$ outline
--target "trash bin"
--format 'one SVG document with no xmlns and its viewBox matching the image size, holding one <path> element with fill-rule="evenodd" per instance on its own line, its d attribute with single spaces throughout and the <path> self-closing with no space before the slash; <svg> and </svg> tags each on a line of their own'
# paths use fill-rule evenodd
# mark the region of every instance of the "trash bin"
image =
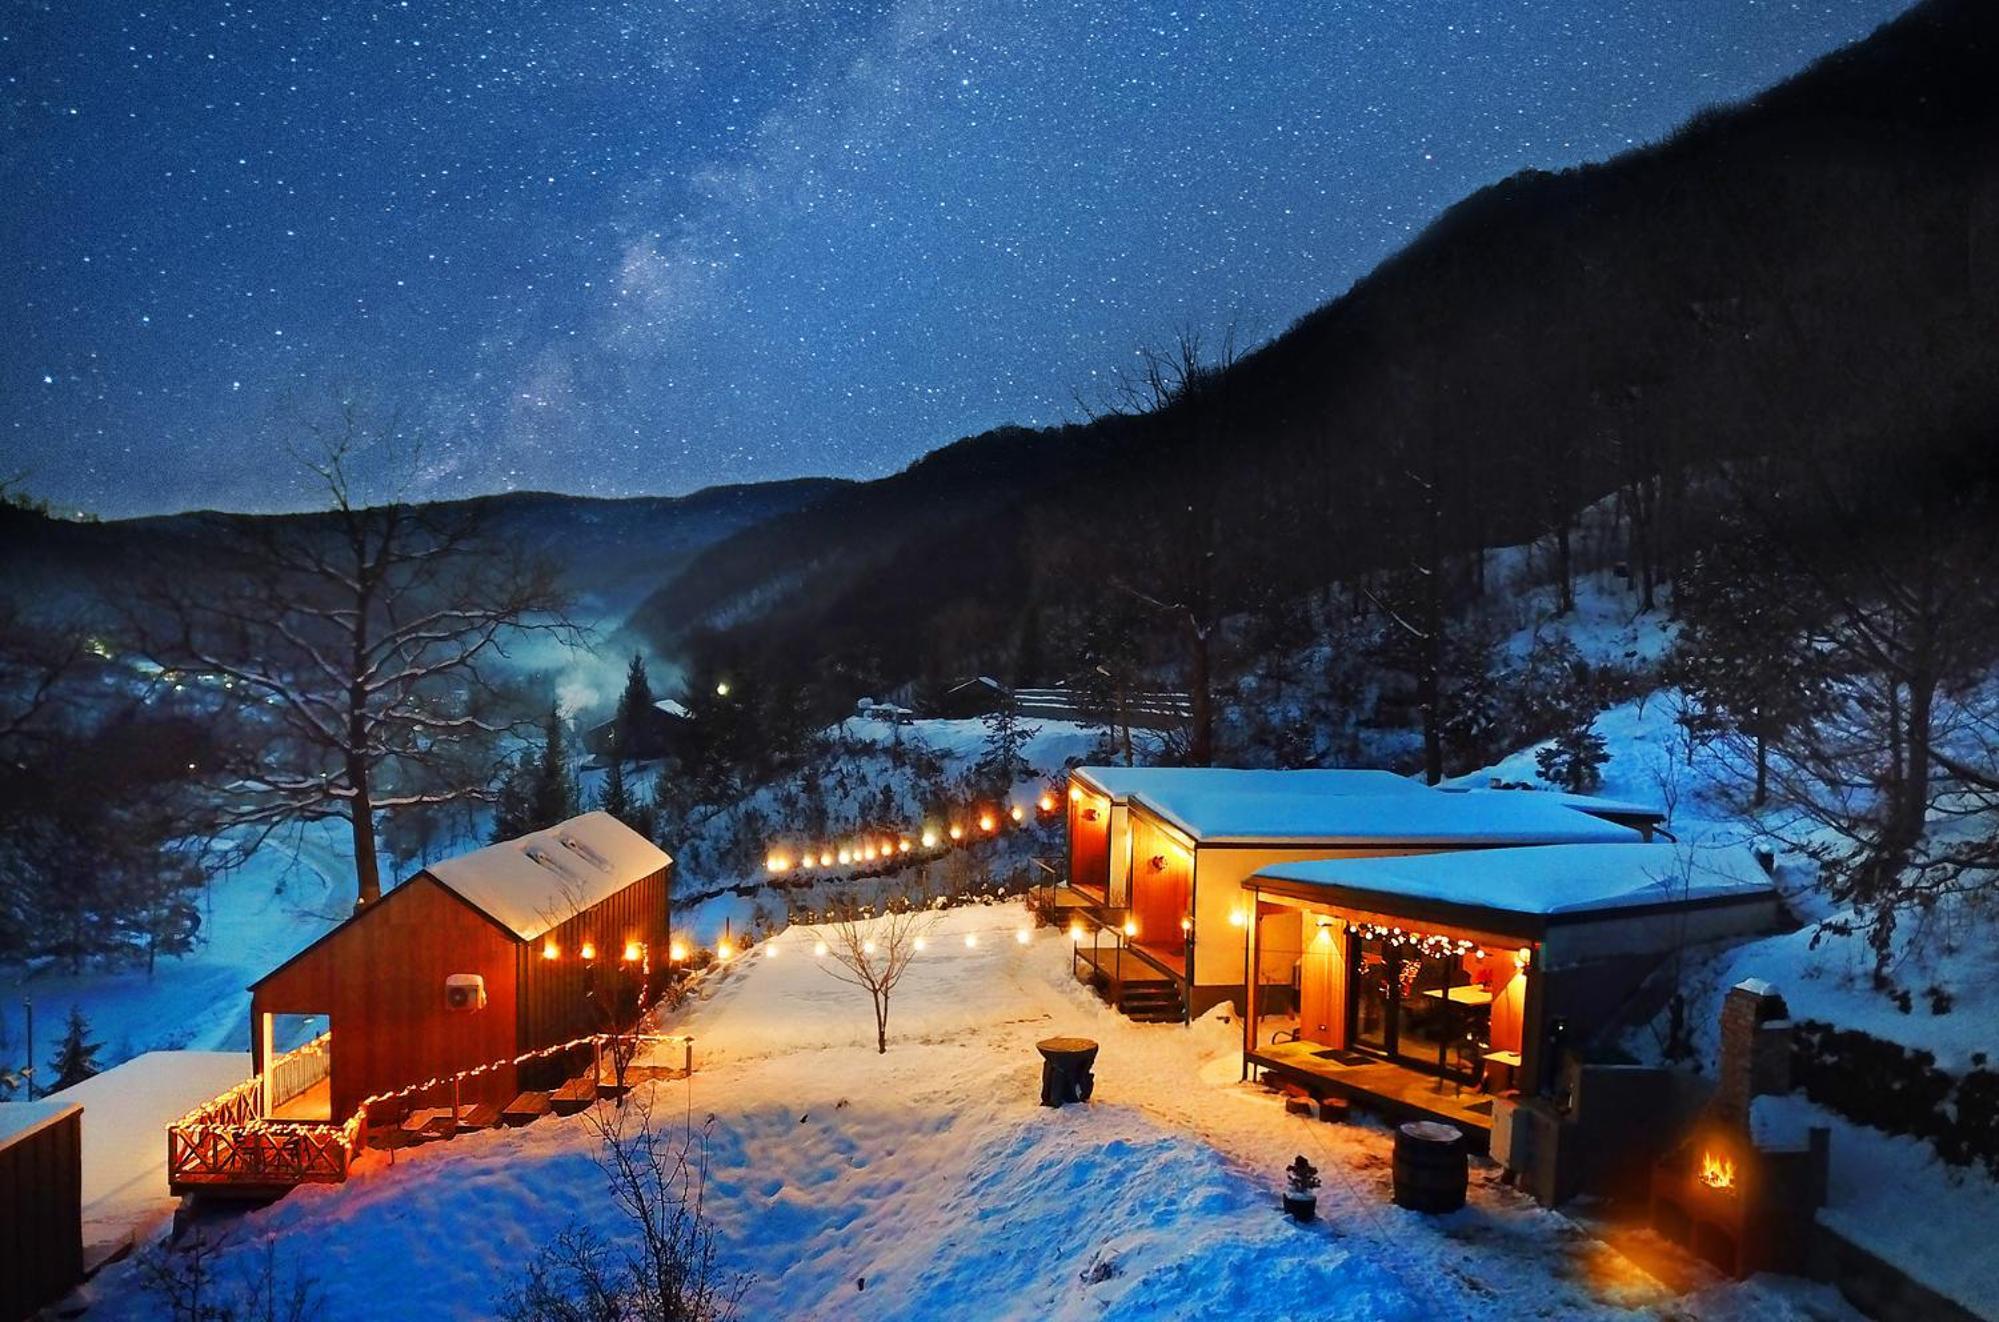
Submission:
<svg viewBox="0 0 1999 1322">
<path fill-rule="evenodd" d="M 1092 1094 L 1094 1083 L 1092 1068 L 1100 1046 L 1093 1040 L 1074 1037 L 1055 1037 L 1036 1043 L 1043 1060 L 1041 1105 L 1057 1108 L 1070 1101 L 1088 1101 Z"/>
</svg>

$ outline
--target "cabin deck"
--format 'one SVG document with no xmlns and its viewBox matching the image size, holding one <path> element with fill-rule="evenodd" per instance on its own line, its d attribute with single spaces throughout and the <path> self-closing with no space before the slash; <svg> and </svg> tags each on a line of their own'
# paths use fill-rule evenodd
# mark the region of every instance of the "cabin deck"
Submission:
<svg viewBox="0 0 1999 1322">
<path fill-rule="evenodd" d="M 1378 1059 L 1347 1053 L 1333 1054 L 1319 1042 L 1299 1041 L 1263 1045 L 1247 1055 L 1247 1064 L 1273 1077 L 1294 1083 L 1317 1095 L 1344 1096 L 1397 1122 L 1414 1119 L 1443 1121 L 1465 1131 L 1467 1143 L 1479 1152 L 1489 1146 L 1494 1098 L 1462 1083 Z"/>
</svg>

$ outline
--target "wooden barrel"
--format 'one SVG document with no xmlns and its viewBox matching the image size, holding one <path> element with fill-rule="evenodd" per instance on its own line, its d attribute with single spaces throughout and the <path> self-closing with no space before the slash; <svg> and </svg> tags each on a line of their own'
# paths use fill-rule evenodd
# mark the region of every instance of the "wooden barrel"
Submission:
<svg viewBox="0 0 1999 1322">
<path fill-rule="evenodd" d="M 1467 1199 L 1468 1163 L 1463 1133 L 1456 1127 L 1438 1122 L 1420 1121 L 1403 1124 L 1397 1129 L 1393 1158 L 1393 1201 L 1404 1208 L 1431 1213 L 1448 1212 L 1462 1207 Z"/>
</svg>

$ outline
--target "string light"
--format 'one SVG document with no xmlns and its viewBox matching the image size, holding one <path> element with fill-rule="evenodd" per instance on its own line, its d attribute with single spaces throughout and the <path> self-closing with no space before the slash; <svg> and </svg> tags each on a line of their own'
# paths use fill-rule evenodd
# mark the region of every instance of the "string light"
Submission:
<svg viewBox="0 0 1999 1322">
<path fill-rule="evenodd" d="M 718 942 L 715 953 L 718 961 L 723 962 L 729 961 L 735 953 L 735 949 L 731 941 L 725 938 Z"/>
<path fill-rule="evenodd" d="M 1398 926 L 1388 926 L 1367 922 L 1355 922 L 1349 925 L 1362 934 L 1363 939 L 1379 941 L 1388 944 L 1415 948 L 1425 956 L 1434 958 L 1462 957 L 1480 949 L 1478 944 L 1471 940 L 1432 933 L 1406 932 Z"/>
<path fill-rule="evenodd" d="M 964 939 L 964 944 L 968 949 L 977 947 L 978 943 L 978 938 L 976 933 L 967 933 Z"/>
<path fill-rule="evenodd" d="M 925 938 L 921 936 L 917 936 L 913 940 L 912 946 L 915 951 L 920 953 L 926 949 L 926 942 Z"/>
<path fill-rule="evenodd" d="M 864 955 L 872 955 L 876 949 L 876 944 L 871 938 L 862 942 L 862 951 Z"/>
<path fill-rule="evenodd" d="M 828 953 L 828 949 L 827 944 L 823 941 L 819 941 L 815 943 L 813 951 L 815 957 L 824 958 Z"/>
<path fill-rule="evenodd" d="M 624 947 L 622 958 L 626 963 L 636 963 L 641 957 L 641 948 L 639 943 L 635 941 L 628 941 Z"/>
<path fill-rule="evenodd" d="M 924 849 L 934 849 L 938 842 L 938 836 L 935 830 L 925 829 L 922 834 L 921 838 Z"/>
<path fill-rule="evenodd" d="M 669 957 L 671 962 L 678 963 L 686 961 L 688 950 L 684 943 L 676 941 L 669 946 Z"/>
<path fill-rule="evenodd" d="M 955 823 L 949 827 L 948 833 L 950 838 L 955 841 L 962 839 L 964 834 L 963 827 Z"/>
<path fill-rule="evenodd" d="M 1017 943 L 1024 946 L 1029 944 L 1031 940 L 1031 932 L 1026 928 L 1021 928 L 1016 931 L 1015 935 Z"/>
<path fill-rule="evenodd" d="M 1128 917 L 1122 925 L 1123 934 L 1128 938 L 1135 938 L 1138 933 L 1138 926 L 1134 918 Z"/>
<path fill-rule="evenodd" d="M 1017 823 L 1023 821 L 1025 814 L 1024 809 L 1017 804 L 1011 807 L 1009 811 L 1009 815 L 1012 820 Z"/>
<path fill-rule="evenodd" d="M 558 944 L 553 938 L 549 938 L 544 941 L 542 949 L 542 957 L 546 960 L 557 960 L 560 955 L 560 949 Z"/>
<path fill-rule="evenodd" d="M 584 961 L 591 961 L 595 959 L 597 953 L 593 942 L 585 940 L 580 947 L 579 954 Z"/>
<path fill-rule="evenodd" d="M 998 829 L 996 820 L 991 813 L 982 813 L 977 821 L 981 830 L 990 833 Z"/>
<path fill-rule="evenodd" d="M 1043 791 L 1037 801 L 1038 810 L 1043 813 L 1052 813 L 1058 804 L 1052 792 Z"/>
</svg>

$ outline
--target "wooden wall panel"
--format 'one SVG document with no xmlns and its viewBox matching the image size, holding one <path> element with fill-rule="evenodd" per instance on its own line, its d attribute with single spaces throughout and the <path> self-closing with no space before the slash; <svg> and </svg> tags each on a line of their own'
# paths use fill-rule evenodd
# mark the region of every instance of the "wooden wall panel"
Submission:
<svg viewBox="0 0 1999 1322">
<path fill-rule="evenodd" d="M 0 1318 L 22 1318 L 63 1297 L 82 1280 L 81 1191 L 81 1110 L 74 1110 L 0 1148 Z"/>
<path fill-rule="evenodd" d="M 516 992 L 519 942 L 486 916 L 421 872 L 380 901 L 376 908 L 342 928 L 261 983 L 253 996 L 253 1013 L 327 1014 L 333 1033 L 330 1072 L 333 1114 L 344 1119 L 364 1097 L 509 1056 L 517 1051 Z M 477 1013 L 454 1013 L 446 1007 L 444 986 L 447 975 L 472 972 L 484 976 L 489 1004 Z M 511 1071 L 498 1071 L 464 1093 L 464 1101 L 509 1101 L 515 1088 Z"/>
<path fill-rule="evenodd" d="M 520 1012 L 516 1049 L 523 1051 L 603 1030 L 606 1020 L 592 1002 L 591 990 L 602 998 L 622 987 L 629 996 L 642 988 L 655 995 L 668 972 L 670 869 L 663 869 L 621 890 L 584 913 L 569 918 L 541 940 L 530 942 L 520 950 L 519 996 Z M 641 945 L 643 959 L 626 969 L 622 954 L 628 941 Z M 586 940 L 596 948 L 594 968 L 580 957 Z M 553 942 L 555 958 L 544 957 L 544 945 Z"/>
</svg>

